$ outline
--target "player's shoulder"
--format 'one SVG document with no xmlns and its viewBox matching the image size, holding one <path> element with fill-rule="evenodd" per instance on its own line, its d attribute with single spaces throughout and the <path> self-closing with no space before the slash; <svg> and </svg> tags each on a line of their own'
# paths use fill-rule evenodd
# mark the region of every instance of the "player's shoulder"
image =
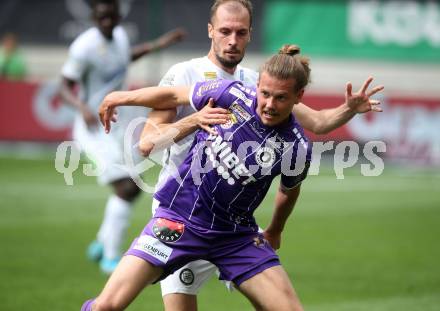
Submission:
<svg viewBox="0 0 440 311">
<path fill-rule="evenodd" d="M 129 43 L 129 39 L 128 35 L 126 31 L 122 26 L 118 25 L 119 26 L 116 26 L 113 32 L 113 35 L 115 39 L 119 41 L 122 40 L 125 42 L 123 43 Z"/>
<path fill-rule="evenodd" d="M 240 65 L 238 65 L 236 70 L 238 71 L 240 80 L 246 85 L 254 85 L 257 83 L 259 75 L 260 74 L 256 71 L 247 67 L 244 67 Z"/>
<path fill-rule="evenodd" d="M 180 62 L 172 65 L 165 75 L 160 84 L 161 85 L 171 86 L 184 85 L 191 85 L 198 81 L 203 80 L 203 76 L 200 72 L 199 68 L 197 59 L 191 59 L 191 60 Z"/>
<path fill-rule="evenodd" d="M 91 50 L 93 50 L 98 42 L 100 42 L 100 36 L 99 31 L 96 27 L 92 27 L 82 33 L 74 40 L 70 46 L 69 51 L 70 53 L 77 54 L 86 54 Z"/>
</svg>

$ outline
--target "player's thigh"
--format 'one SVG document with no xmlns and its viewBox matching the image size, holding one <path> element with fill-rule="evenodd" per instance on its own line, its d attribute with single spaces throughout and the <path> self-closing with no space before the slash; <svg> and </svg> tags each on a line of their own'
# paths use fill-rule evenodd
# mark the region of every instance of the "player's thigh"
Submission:
<svg viewBox="0 0 440 311">
<path fill-rule="evenodd" d="M 204 260 L 197 260 L 189 263 L 181 268 L 170 275 L 165 279 L 160 282 L 161 285 L 162 295 L 165 296 L 164 299 L 170 294 L 181 293 L 189 295 L 197 295 L 201 287 L 214 275 L 217 270 L 216 266 L 209 262 Z"/>
<path fill-rule="evenodd" d="M 164 296 L 163 295 L 164 310 L 167 311 L 197 311 L 197 297 L 196 295 L 179 293 L 171 293 L 173 294 L 168 294 Z"/>
<path fill-rule="evenodd" d="M 278 265 L 267 269 L 259 273 L 240 284 L 239 289 L 252 303 L 257 310 L 289 311 L 304 311 L 287 274 L 282 266 Z"/>
<path fill-rule="evenodd" d="M 116 269 L 112 274 L 101 293 L 96 299 L 95 303 L 99 311 L 100 309 L 109 310 L 122 310 L 128 306 L 144 287 L 152 283 L 158 279 L 163 272 L 162 268 L 156 267 L 144 260 L 135 256 L 127 255 L 122 258 Z"/>
</svg>

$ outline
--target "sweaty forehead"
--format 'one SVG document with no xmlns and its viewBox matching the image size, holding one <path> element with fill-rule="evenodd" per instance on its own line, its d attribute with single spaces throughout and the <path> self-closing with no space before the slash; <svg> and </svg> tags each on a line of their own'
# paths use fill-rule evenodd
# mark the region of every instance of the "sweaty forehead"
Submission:
<svg viewBox="0 0 440 311">
<path fill-rule="evenodd" d="M 249 13 L 246 8 L 239 4 L 234 2 L 230 2 L 222 5 L 218 7 L 214 15 L 212 20 L 213 26 L 217 27 L 221 27 L 229 25 L 237 26 L 243 28 L 250 28 L 250 18 Z"/>
</svg>

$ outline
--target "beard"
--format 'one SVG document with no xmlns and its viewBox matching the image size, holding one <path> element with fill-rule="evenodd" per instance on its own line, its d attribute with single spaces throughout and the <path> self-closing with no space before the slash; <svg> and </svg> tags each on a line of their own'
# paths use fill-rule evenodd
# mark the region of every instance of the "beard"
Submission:
<svg viewBox="0 0 440 311">
<path fill-rule="evenodd" d="M 219 62 L 221 64 L 226 68 L 234 68 L 242 61 L 243 57 L 242 55 L 239 59 L 231 60 L 224 58 L 217 54 L 215 54 L 216 58 Z"/>
</svg>

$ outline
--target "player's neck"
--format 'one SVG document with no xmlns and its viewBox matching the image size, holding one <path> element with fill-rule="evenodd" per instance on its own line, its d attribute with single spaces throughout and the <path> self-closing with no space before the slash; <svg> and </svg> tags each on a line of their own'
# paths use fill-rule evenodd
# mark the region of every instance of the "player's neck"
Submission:
<svg viewBox="0 0 440 311">
<path fill-rule="evenodd" d="M 210 51 L 207 56 L 210 61 L 215 65 L 224 71 L 233 76 L 237 67 L 237 66 L 232 67 L 227 67 L 220 63 L 215 55 L 212 51 Z"/>
</svg>

